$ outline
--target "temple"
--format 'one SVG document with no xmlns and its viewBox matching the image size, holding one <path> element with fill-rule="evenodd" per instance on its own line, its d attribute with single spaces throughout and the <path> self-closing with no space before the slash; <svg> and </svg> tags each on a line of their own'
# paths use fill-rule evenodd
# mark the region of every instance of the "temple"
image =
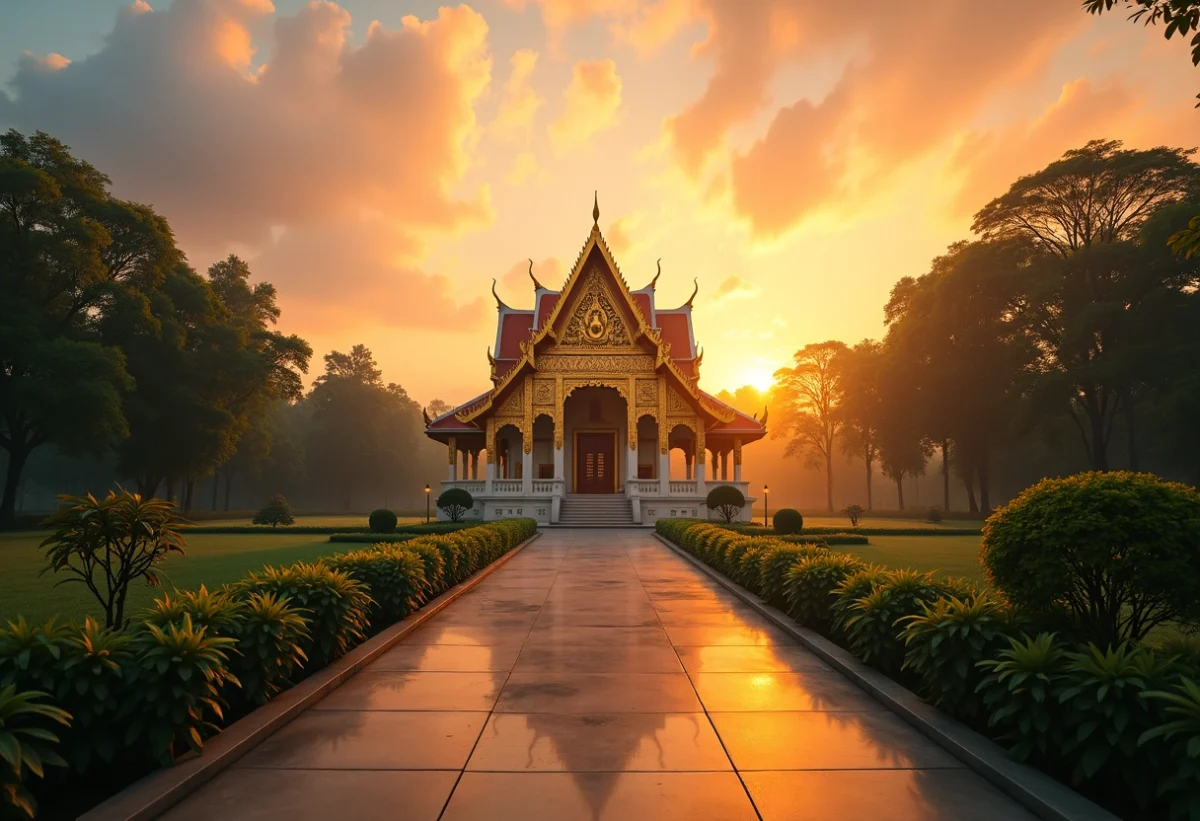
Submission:
<svg viewBox="0 0 1200 821">
<path fill-rule="evenodd" d="M 702 352 L 696 348 L 691 312 L 696 293 L 682 306 L 668 309 L 655 306 L 657 276 L 641 290 L 630 290 L 598 229 L 599 205 L 595 204 L 592 229 L 561 291 L 551 290 L 537 281 L 530 266 L 534 297 L 532 310 L 513 309 L 496 297 L 498 316 L 494 352 L 488 351 L 493 387 L 470 401 L 434 418 L 425 417 L 427 436 L 448 446 L 448 477 L 442 488 L 460 487 L 470 492 L 476 504 L 468 517 L 489 519 L 529 516 L 546 525 L 652 525 L 658 517 L 708 517 L 705 499 L 713 486 L 730 483 L 748 497 L 742 517 L 749 520 L 751 499 L 742 474 L 742 448 L 766 435 L 766 418 L 746 416 L 698 388 Z M 683 450 L 684 476 L 671 476 L 671 449 Z M 482 476 L 479 467 L 481 452 L 486 460 Z"/>
</svg>

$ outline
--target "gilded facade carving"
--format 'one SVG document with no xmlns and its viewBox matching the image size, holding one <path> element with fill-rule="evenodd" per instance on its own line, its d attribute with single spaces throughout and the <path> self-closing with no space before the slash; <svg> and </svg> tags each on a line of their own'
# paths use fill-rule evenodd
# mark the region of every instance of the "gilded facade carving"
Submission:
<svg viewBox="0 0 1200 821">
<path fill-rule="evenodd" d="M 539 379 L 534 382 L 534 390 L 533 400 L 535 405 L 550 405 L 554 404 L 555 397 L 554 392 L 554 381 L 545 379 Z"/>
<path fill-rule="evenodd" d="M 563 413 L 565 398 L 564 391 L 563 378 L 559 376 L 554 379 L 555 390 L 554 413 L 554 447 L 558 450 L 562 450 L 564 446 L 564 428 Z"/>
<path fill-rule="evenodd" d="M 692 409 L 674 388 L 669 388 L 667 394 L 667 416 L 681 416 L 690 415 L 693 413 Z"/>
<path fill-rule="evenodd" d="M 617 309 L 610 294 L 604 284 L 604 278 L 599 268 L 595 266 L 588 275 L 581 295 L 561 337 L 560 345 L 573 348 L 607 348 L 633 345 L 633 339 L 626 322 Z"/>
<path fill-rule="evenodd" d="M 448 441 L 449 466 L 455 466 L 458 452 L 457 447 L 457 437 L 451 436 Z"/>
<path fill-rule="evenodd" d="M 607 387 L 616 390 L 628 404 L 629 396 L 628 385 L 626 381 L 615 378 L 597 377 L 598 378 L 563 379 L 564 393 L 563 400 L 569 397 L 575 390 L 586 387 Z"/>
<path fill-rule="evenodd" d="M 518 385 L 512 390 L 495 413 L 500 416 L 521 416 L 524 399 L 524 385 Z"/>
<path fill-rule="evenodd" d="M 534 396 L 533 387 L 533 377 L 526 375 L 523 389 L 524 405 L 522 433 L 523 450 L 526 455 L 532 453 L 533 447 L 533 400 Z"/>
<path fill-rule="evenodd" d="M 696 464 L 701 466 L 705 464 L 705 430 L 703 424 L 698 424 L 696 431 Z"/>
<path fill-rule="evenodd" d="M 654 357 L 646 355 L 582 355 L 578 354 L 562 355 L 544 354 L 538 360 L 538 371 L 543 372 L 581 373 L 612 372 L 626 374 L 632 372 L 653 373 L 655 366 Z"/>
<path fill-rule="evenodd" d="M 657 387 L 658 379 L 639 379 L 635 381 L 637 386 L 636 393 L 636 401 L 638 406 L 657 406 L 657 401 L 658 391 Z"/>
<path fill-rule="evenodd" d="M 669 427 L 666 423 L 666 400 L 667 386 L 664 380 L 658 380 L 658 420 L 660 454 L 667 454 L 669 449 Z"/>
<path fill-rule="evenodd" d="M 735 438 L 733 450 L 734 460 L 734 466 L 742 466 L 742 442 L 740 438 Z"/>
<path fill-rule="evenodd" d="M 494 463 L 494 458 L 496 443 L 496 422 L 494 417 L 488 417 L 486 421 L 486 437 L 485 441 L 486 455 L 486 464 L 491 465 Z"/>
</svg>

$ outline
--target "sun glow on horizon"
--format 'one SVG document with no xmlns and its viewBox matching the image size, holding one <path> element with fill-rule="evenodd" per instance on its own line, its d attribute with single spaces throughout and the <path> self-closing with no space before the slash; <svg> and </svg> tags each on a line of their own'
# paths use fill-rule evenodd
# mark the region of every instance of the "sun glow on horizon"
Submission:
<svg viewBox="0 0 1200 821">
<path fill-rule="evenodd" d="M 764 393 L 768 391 L 774 383 L 773 370 L 765 364 L 752 366 L 741 373 L 739 385 L 749 385 L 753 387 L 757 390 Z"/>
</svg>

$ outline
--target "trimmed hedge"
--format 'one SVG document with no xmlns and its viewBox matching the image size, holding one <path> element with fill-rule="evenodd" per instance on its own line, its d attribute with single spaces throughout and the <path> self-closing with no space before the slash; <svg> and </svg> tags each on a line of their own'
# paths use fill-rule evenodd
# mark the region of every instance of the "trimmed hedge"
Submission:
<svg viewBox="0 0 1200 821">
<path fill-rule="evenodd" d="M 801 537 L 840 535 L 913 536 L 949 536 L 980 535 L 981 528 L 953 528 L 949 527 L 929 528 L 925 527 L 897 528 L 862 526 L 852 528 L 852 533 L 848 533 L 849 528 L 825 526 L 805 526 Z M 747 535 L 780 536 L 774 529 L 751 523 L 733 523 L 728 526 Z"/>
<path fill-rule="evenodd" d="M 337 533 L 329 537 L 329 542 L 334 543 L 359 544 L 396 544 L 406 542 L 417 538 L 422 534 L 406 533 L 391 533 L 387 534 L 369 533 Z"/>
<path fill-rule="evenodd" d="M 1103 649 L 1091 644 L 1069 644 L 1049 632 L 1028 636 L 1046 628 L 996 594 L 963 580 L 944 580 L 910 570 L 885 570 L 815 545 L 802 546 L 698 520 L 658 520 L 657 533 L 787 612 L 806 627 L 822 633 L 958 719 L 987 734 L 1006 747 L 1014 758 L 1032 763 L 1074 787 L 1122 817 L 1200 820 L 1200 645 L 1188 639 L 1171 640 L 1156 648 L 1125 643 Z"/>
<path fill-rule="evenodd" d="M 179 527 L 182 534 L 272 534 L 289 533 L 305 535 L 364 534 L 374 533 L 368 526 L 357 527 L 337 526 L 291 526 L 270 528 L 265 526 L 241 525 L 189 525 Z M 473 521 L 469 522 L 435 522 L 397 526 L 393 534 L 420 534 L 452 532 L 466 528 L 481 526 L 482 522 Z"/>
<path fill-rule="evenodd" d="M 56 751 L 70 766 L 45 773 L 45 781 L 27 785 L 35 795 L 59 798 L 78 793 L 82 780 L 116 790 L 157 766 L 168 765 L 188 750 L 200 750 L 205 738 L 339 656 L 506 553 L 537 532 L 534 519 L 516 519 L 409 537 L 404 543 L 380 543 L 306 563 L 264 568 L 223 589 L 167 592 L 126 630 L 107 630 L 95 622 L 29 625 L 23 618 L 0 629 L 0 688 L 48 693 L 47 703 L 72 715 L 71 726 L 59 730 Z M 0 796 L 0 816 L 5 815 L 4 798 Z"/>
</svg>

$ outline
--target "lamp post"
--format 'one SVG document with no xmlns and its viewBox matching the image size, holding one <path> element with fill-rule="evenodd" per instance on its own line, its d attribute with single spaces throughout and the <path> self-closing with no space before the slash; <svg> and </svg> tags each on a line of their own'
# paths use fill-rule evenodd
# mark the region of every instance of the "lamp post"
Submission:
<svg viewBox="0 0 1200 821">
<path fill-rule="evenodd" d="M 431 489 L 429 484 L 426 484 L 424 489 L 425 491 L 427 502 L 427 518 L 426 522 L 429 523 L 430 521 L 430 498 Z"/>
<path fill-rule="evenodd" d="M 769 489 L 768 485 L 764 484 L 764 527 L 769 527 Z"/>
</svg>

